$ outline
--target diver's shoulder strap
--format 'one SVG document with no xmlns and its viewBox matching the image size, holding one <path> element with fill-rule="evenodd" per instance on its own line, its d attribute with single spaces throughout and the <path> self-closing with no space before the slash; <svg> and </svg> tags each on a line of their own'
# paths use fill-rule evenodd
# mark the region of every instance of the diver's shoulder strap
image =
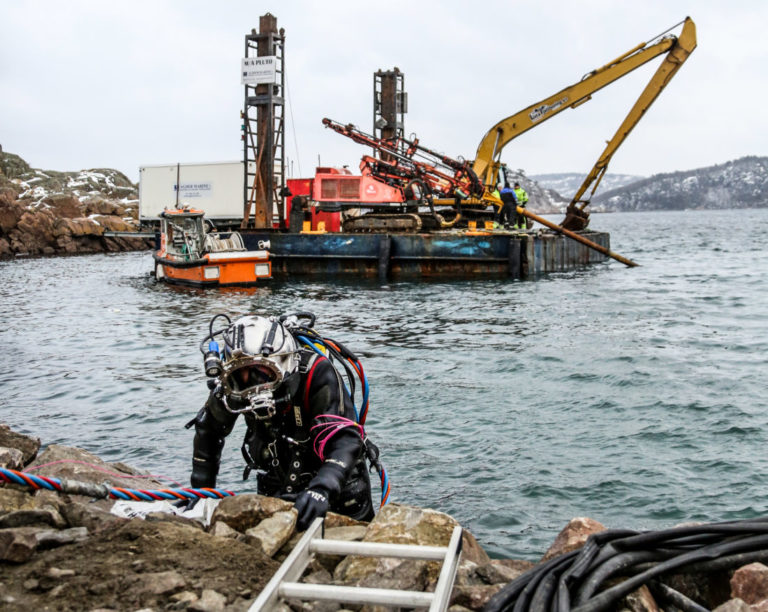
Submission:
<svg viewBox="0 0 768 612">
<path fill-rule="evenodd" d="M 304 347 L 302 347 L 299 352 L 300 363 L 299 364 L 299 372 L 303 375 L 307 374 L 311 369 L 315 362 L 319 356 L 316 352 L 311 349 Z"/>
</svg>

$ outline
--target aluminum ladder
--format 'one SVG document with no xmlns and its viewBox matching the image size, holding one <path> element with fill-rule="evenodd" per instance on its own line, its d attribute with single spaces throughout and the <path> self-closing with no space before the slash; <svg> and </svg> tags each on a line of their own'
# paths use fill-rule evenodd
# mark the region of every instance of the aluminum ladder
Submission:
<svg viewBox="0 0 768 612">
<path fill-rule="evenodd" d="M 362 604 L 373 604 L 414 608 L 429 608 L 430 612 L 444 612 L 448 606 L 458 566 L 462 545 L 462 529 L 459 525 L 454 528 L 448 547 L 443 547 L 333 540 L 324 539 L 323 518 L 316 518 L 312 524 L 251 606 L 248 612 L 269 612 L 276 607 L 280 599 L 315 600 L 343 603 Z M 297 582 L 312 559 L 314 553 L 429 560 L 442 560 L 443 564 L 434 592 L 425 592 L 318 584 L 306 584 Z"/>
</svg>

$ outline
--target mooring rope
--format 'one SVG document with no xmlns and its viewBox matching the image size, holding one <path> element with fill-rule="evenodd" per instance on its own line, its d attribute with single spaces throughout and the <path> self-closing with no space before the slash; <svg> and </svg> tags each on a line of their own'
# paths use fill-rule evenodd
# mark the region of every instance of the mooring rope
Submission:
<svg viewBox="0 0 768 612">
<path fill-rule="evenodd" d="M 15 470 L 0 468 L 0 481 L 22 485 L 35 489 L 46 489 L 71 494 L 77 494 L 97 498 L 104 498 L 136 501 L 187 500 L 206 498 L 218 499 L 236 495 L 232 491 L 210 488 L 176 488 L 149 490 L 113 487 L 107 484 L 97 484 L 65 479 L 41 476 Z"/>
</svg>

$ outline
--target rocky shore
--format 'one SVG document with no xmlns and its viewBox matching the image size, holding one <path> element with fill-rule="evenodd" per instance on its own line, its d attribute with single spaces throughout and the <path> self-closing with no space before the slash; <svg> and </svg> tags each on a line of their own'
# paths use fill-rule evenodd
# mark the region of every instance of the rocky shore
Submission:
<svg viewBox="0 0 768 612">
<path fill-rule="evenodd" d="M 45 171 L 32 168 L 20 156 L 0 151 L 0 258 L 49 255 L 62 255 L 143 250 L 151 248 L 154 241 L 140 238 L 103 236 L 106 231 L 129 232 L 138 230 L 138 187 L 119 171 L 108 169 L 95 169 L 72 172 Z"/>
<path fill-rule="evenodd" d="M 207 524 L 168 512 L 148 512 L 141 518 L 120 516 L 111 508 L 115 502 L 4 483 L 0 477 L 0 609 L 12 611 L 41 610 L 137 611 L 186 610 L 202 612 L 246 610 L 302 535 L 295 531 L 295 512 L 289 502 L 252 494 L 237 495 L 218 502 Z M 170 487 L 121 463 L 107 463 L 83 449 L 52 444 L 41 450 L 40 440 L 0 424 L 0 467 L 41 476 L 134 489 L 160 489 Z M 446 546 L 457 521 L 442 512 L 393 503 L 385 506 L 369 524 L 331 513 L 326 519 L 326 538 Z M 310 565 L 302 581 L 424 591 L 434 589 L 439 571 L 439 563 L 413 560 L 346 558 L 318 555 Z M 768 566 L 752 562 L 741 569 L 699 575 L 677 574 L 665 580 L 707 610 L 765 612 L 768 608 Z M 451 600 L 451 612 L 479 610 L 504 586 L 539 565 L 527 561 L 490 558 L 469 532 L 464 530 L 461 562 Z M 588 536 L 606 529 L 591 518 L 572 519 L 541 559 L 541 564 L 583 546 Z M 616 609 L 642 611 L 662 610 L 645 585 L 624 598 Z M 339 604 L 289 602 L 281 610 L 340 610 Z"/>
</svg>

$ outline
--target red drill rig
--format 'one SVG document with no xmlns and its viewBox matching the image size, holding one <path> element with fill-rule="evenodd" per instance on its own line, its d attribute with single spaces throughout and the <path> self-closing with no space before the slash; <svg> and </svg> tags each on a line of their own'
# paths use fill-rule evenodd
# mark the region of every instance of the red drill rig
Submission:
<svg viewBox="0 0 768 612">
<path fill-rule="evenodd" d="M 358 143 L 372 148 L 376 156 L 363 155 L 360 165 L 361 176 L 339 173 L 330 169 L 318 168 L 312 191 L 312 198 L 324 210 L 359 209 L 368 211 L 358 216 L 347 216 L 344 222 L 344 231 L 414 231 L 452 226 L 460 217 L 460 203 L 469 198 L 479 198 L 484 192 L 484 188 L 468 161 L 461 159 L 454 159 L 422 146 L 417 138 L 410 140 L 399 137 L 391 139 L 380 139 L 361 131 L 351 124 L 344 125 L 326 118 L 322 124 Z M 448 221 L 436 211 L 435 199 L 452 203 L 448 206 L 453 218 Z M 481 206 L 477 213 L 481 214 L 488 206 Z"/>
</svg>

